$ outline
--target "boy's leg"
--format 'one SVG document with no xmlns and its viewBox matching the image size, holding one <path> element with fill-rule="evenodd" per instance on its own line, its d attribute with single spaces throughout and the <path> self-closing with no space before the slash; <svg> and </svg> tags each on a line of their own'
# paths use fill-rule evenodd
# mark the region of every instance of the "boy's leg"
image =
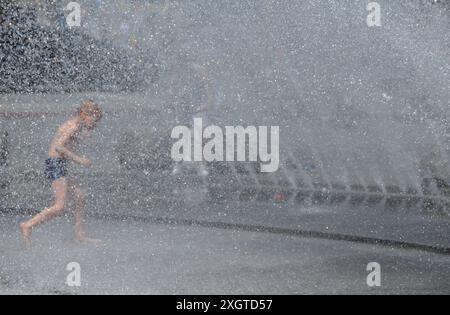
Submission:
<svg viewBox="0 0 450 315">
<path fill-rule="evenodd" d="M 74 179 L 70 179 L 70 187 L 73 193 L 75 201 L 74 217 L 75 223 L 75 239 L 80 242 L 85 242 L 98 243 L 100 240 L 91 239 L 86 237 L 85 226 L 85 213 L 86 199 L 85 194 L 78 183 Z"/>
<path fill-rule="evenodd" d="M 27 246 L 31 246 L 31 233 L 33 228 L 39 225 L 55 216 L 59 215 L 63 211 L 66 204 L 66 200 L 68 189 L 67 182 L 65 178 L 61 178 L 54 181 L 52 186 L 54 193 L 54 203 L 52 207 L 45 209 L 40 213 L 28 221 L 20 224 L 21 232 Z"/>
<path fill-rule="evenodd" d="M 74 219 L 75 221 L 75 234 L 76 240 L 82 241 L 86 238 L 85 227 L 84 229 L 85 219 L 85 204 L 86 204 L 84 192 L 81 189 L 79 185 L 75 184 L 72 187 L 74 199 L 75 199 Z"/>
</svg>

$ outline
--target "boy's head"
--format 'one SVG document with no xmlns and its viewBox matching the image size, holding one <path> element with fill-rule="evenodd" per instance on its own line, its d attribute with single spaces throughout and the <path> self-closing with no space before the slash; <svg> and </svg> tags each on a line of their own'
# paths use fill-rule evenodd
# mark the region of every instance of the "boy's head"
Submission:
<svg viewBox="0 0 450 315">
<path fill-rule="evenodd" d="M 96 125 L 101 119 L 103 115 L 101 108 L 91 100 L 86 100 L 88 101 L 84 101 L 80 108 L 77 110 L 77 114 L 81 121 L 84 127 L 90 130 L 95 129 Z"/>
</svg>

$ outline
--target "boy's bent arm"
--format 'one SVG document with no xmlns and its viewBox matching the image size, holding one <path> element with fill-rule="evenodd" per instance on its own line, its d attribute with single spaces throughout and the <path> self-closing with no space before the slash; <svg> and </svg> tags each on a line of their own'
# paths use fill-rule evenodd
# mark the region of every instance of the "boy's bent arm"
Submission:
<svg viewBox="0 0 450 315">
<path fill-rule="evenodd" d="M 85 166 L 89 166 L 89 160 L 74 153 L 65 147 L 65 145 L 74 134 L 77 130 L 77 126 L 72 123 L 65 123 L 60 129 L 58 133 L 58 139 L 55 146 L 55 149 L 61 156 L 74 162 Z"/>
<path fill-rule="evenodd" d="M 78 164 L 85 165 L 87 160 L 86 158 L 79 156 L 69 150 L 63 146 L 61 145 L 57 145 L 55 149 L 61 156 L 74 162 Z"/>
</svg>

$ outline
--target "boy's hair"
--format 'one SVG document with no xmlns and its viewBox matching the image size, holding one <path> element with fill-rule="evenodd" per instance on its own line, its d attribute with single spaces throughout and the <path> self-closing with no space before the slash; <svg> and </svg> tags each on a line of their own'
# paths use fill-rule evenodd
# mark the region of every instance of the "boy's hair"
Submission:
<svg viewBox="0 0 450 315">
<path fill-rule="evenodd" d="M 77 115 L 82 115 L 82 114 L 90 116 L 95 118 L 96 121 L 100 121 L 103 116 L 103 113 L 101 108 L 96 104 L 95 104 L 93 100 L 86 100 L 88 101 L 84 101 L 77 111 Z"/>
</svg>

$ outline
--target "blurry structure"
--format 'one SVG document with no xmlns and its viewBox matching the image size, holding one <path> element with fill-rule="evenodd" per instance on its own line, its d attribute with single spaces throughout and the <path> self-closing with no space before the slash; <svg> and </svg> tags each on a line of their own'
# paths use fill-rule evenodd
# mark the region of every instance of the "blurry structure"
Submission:
<svg viewBox="0 0 450 315">
<path fill-rule="evenodd" d="M 57 46 L 74 48 L 59 36 L 38 37 L 30 47 L 22 27 L 17 29 L 20 36 L 3 38 L 17 40 L 17 47 L 33 48 L 2 54 L 0 88 L 8 87 L 7 92 L 36 90 L 53 92 L 61 90 L 48 88 L 52 82 L 61 82 L 85 94 L 95 81 L 95 91 L 109 91 L 114 95 L 94 94 L 110 109 L 104 131 L 104 141 L 111 144 L 107 153 L 97 157 L 101 162 L 100 182 L 93 183 L 104 195 L 98 201 L 98 210 L 109 209 L 113 203 L 128 209 L 130 199 L 144 208 L 156 200 L 172 201 L 183 197 L 171 195 L 172 188 L 207 188 L 209 201 L 216 203 L 228 201 L 294 203 L 298 205 L 327 204 L 416 209 L 434 203 L 434 213 L 448 213 L 448 142 L 444 137 L 449 125 L 448 59 L 442 57 L 448 49 L 448 1 L 382 1 L 385 28 L 368 28 L 365 22 L 365 5 L 358 1 L 244 1 L 240 0 L 218 1 L 203 0 L 193 1 L 150 1 L 123 1 L 110 2 L 108 8 L 91 1 L 80 1 L 86 8 L 87 20 L 82 31 L 67 33 L 81 49 L 69 59 L 51 51 Z M 179 53 L 183 48 L 199 65 L 208 60 L 211 77 L 216 83 L 215 94 L 220 92 L 221 108 L 215 112 L 218 125 L 280 125 L 282 166 L 276 174 L 261 174 L 253 163 L 216 163 L 209 165 L 211 176 L 205 179 L 188 176 L 177 179 L 170 178 L 170 129 L 173 125 L 173 115 L 167 112 L 171 102 L 163 90 L 164 79 L 151 82 L 152 87 L 140 93 L 113 93 L 136 91 L 134 83 L 148 83 L 151 68 L 145 57 L 154 56 L 162 77 L 179 61 Z M 20 111 L 32 111 L 34 115 L 3 120 L 2 124 L 15 146 L 11 148 L 9 161 L 15 161 L 8 170 L 12 179 L 5 202 L 11 207 L 20 207 L 25 201 L 16 199 L 12 192 L 40 189 L 40 165 L 36 166 L 39 144 L 47 135 L 43 118 L 35 113 L 68 110 L 78 103 L 78 94 L 67 96 L 54 95 L 24 98 L 9 95 L 0 99 L 0 103 Z M 52 61 L 57 54 L 56 64 L 69 61 L 71 71 L 81 66 L 81 70 L 68 76 L 64 72 L 65 67 L 55 69 Z M 52 71 L 30 71 L 36 64 Z M 131 70 L 122 64 L 132 57 Z M 51 24 L 56 21 L 52 12 L 46 19 Z M 35 84 L 43 80 L 46 88 L 38 89 Z M 31 28 L 47 30 L 42 25 L 31 24 Z M 3 22 L 2 37 L 9 33 Z M 55 73 L 63 76 L 52 79 Z"/>
<path fill-rule="evenodd" d="M 8 156 L 9 152 L 8 143 L 8 135 L 7 131 L 3 130 L 0 130 L 0 167 L 2 167 L 6 166 Z"/>
<path fill-rule="evenodd" d="M 65 27 L 63 11 L 56 9 L 52 10 L 44 5 L 36 7 L 29 5 L 10 4 L 2 6 L 0 33 L 1 48 L 0 53 L 0 93 L 47 92 L 46 93 L 84 91 L 135 91 L 143 88 L 151 82 L 155 71 L 142 71 L 149 69 L 144 62 L 150 62 L 150 68 L 154 68 L 151 58 L 145 60 L 136 60 L 126 52 L 103 40 L 98 40 L 75 28 L 70 30 Z"/>
</svg>

